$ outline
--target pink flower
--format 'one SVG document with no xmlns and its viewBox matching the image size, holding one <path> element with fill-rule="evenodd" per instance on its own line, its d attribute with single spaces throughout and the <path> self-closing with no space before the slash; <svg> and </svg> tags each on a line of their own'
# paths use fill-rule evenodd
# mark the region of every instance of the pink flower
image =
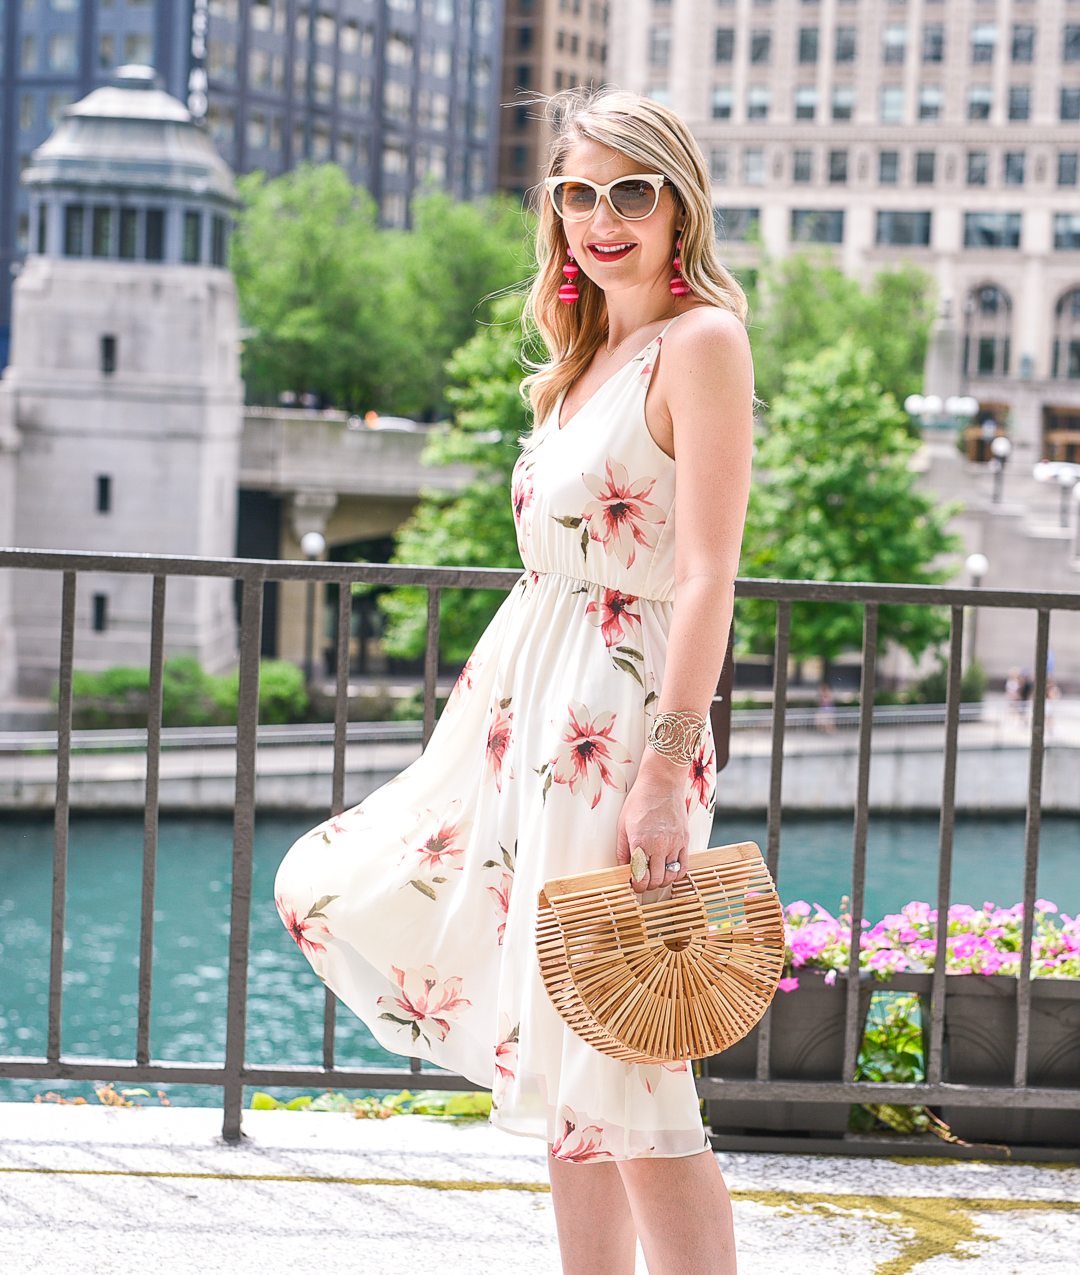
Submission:
<svg viewBox="0 0 1080 1275">
<path fill-rule="evenodd" d="M 450 860 L 464 853 L 464 845 L 456 843 L 458 836 L 464 832 L 464 826 L 449 820 L 444 820 L 436 831 L 432 833 L 418 846 L 412 848 L 412 852 L 420 855 L 423 869 L 430 871 L 444 866 L 444 860 Z M 462 863 L 447 863 L 446 867 L 461 870 Z"/>
<path fill-rule="evenodd" d="M 629 751 L 611 735 L 616 715 L 610 712 L 600 713 L 593 719 L 587 707 L 572 700 L 568 706 L 569 719 L 563 729 L 560 746 L 551 760 L 551 776 L 555 782 L 568 784 L 572 795 L 580 793 L 590 799 L 592 809 L 600 802 L 603 784 L 619 792 L 626 791 L 626 778 L 613 767 L 632 761 Z"/>
<path fill-rule="evenodd" d="M 687 810 L 691 807 L 693 794 L 696 790 L 700 806 L 708 807 L 712 793 L 712 776 L 715 763 L 715 753 L 707 738 L 691 763 L 689 773 L 690 793 L 687 798 Z M 706 746 L 709 750 L 707 759 L 705 754 Z"/>
<path fill-rule="evenodd" d="M 626 568 L 634 564 L 637 545 L 652 549 L 657 543 L 657 527 L 665 522 L 664 510 L 646 499 L 655 485 L 656 479 L 643 478 L 631 483 L 625 466 L 609 458 L 606 463 L 606 479 L 594 474 L 582 474 L 583 482 L 596 499 L 588 503 L 583 510 L 583 518 L 589 521 L 589 538 L 603 545 L 607 554 L 614 554 Z"/>
<path fill-rule="evenodd" d="M 780 979 L 777 986 L 779 990 L 785 993 L 789 993 L 795 990 L 799 987 L 799 979 L 796 977 L 788 977 Z"/>
<path fill-rule="evenodd" d="M 638 598 L 614 589 L 605 588 L 600 599 L 591 600 L 586 607 L 586 617 L 589 622 L 600 629 L 607 647 L 613 647 L 634 637 L 633 628 L 640 627 L 640 615 L 631 609 L 637 604 Z"/>
<path fill-rule="evenodd" d="M 1034 907 L 1037 912 L 1050 913 L 1058 913 L 1058 906 L 1049 900 L 1041 899 L 1037 899 L 1034 904 Z"/>
<path fill-rule="evenodd" d="M 513 875 L 504 872 L 499 887 L 487 886 L 487 890 L 495 902 L 498 914 L 503 918 L 498 929 L 498 942 L 501 947 L 504 937 L 506 920 L 514 880 Z"/>
<path fill-rule="evenodd" d="M 448 708 L 456 704 L 464 692 L 473 688 L 473 676 L 477 669 L 476 658 L 473 654 L 466 662 L 461 671 L 448 698 L 447 704 Z"/>
<path fill-rule="evenodd" d="M 689 1065 L 684 1061 L 679 1062 L 667 1062 L 660 1064 L 635 1064 L 634 1068 L 639 1079 L 649 1094 L 653 1093 L 662 1078 L 663 1072 L 682 1073 L 687 1071 Z"/>
<path fill-rule="evenodd" d="M 503 761 L 511 743 L 513 712 L 504 714 L 501 704 L 497 703 L 492 707 L 492 718 L 489 726 L 485 752 L 486 762 L 485 777 L 494 777 L 497 789 L 501 793 Z"/>
<path fill-rule="evenodd" d="M 502 1012 L 499 1027 L 500 1038 L 495 1047 L 496 1086 L 501 1089 L 515 1077 L 518 1057 L 519 1025 L 511 1026 L 509 1016 Z"/>
<path fill-rule="evenodd" d="M 597 1125 L 588 1125 L 579 1129 L 580 1117 L 571 1109 L 565 1106 L 560 1114 L 561 1131 L 552 1145 L 551 1152 L 555 1158 L 574 1163 L 581 1163 L 612 1158 L 610 1153 L 602 1149 L 603 1130 Z"/>
<path fill-rule="evenodd" d="M 835 985 L 837 977 L 837 969 L 831 969 L 825 974 L 824 983 L 829 986 Z"/>
<path fill-rule="evenodd" d="M 441 1041 L 445 1040 L 450 1027 L 450 1020 L 457 1017 L 463 1009 L 471 1008 L 471 1002 L 460 995 L 463 979 L 457 975 L 441 982 L 433 966 L 425 966 L 419 969 L 402 969 L 391 967 L 400 995 L 379 997 L 377 1004 L 382 1005 L 395 1005 L 406 1017 L 402 1019 L 391 1013 L 384 1013 L 379 1017 L 413 1028 L 413 1041 L 421 1034 L 421 1024 Z"/>
<path fill-rule="evenodd" d="M 511 500 L 514 519 L 521 533 L 524 534 L 521 524 L 524 513 L 532 503 L 534 498 L 534 491 L 532 478 L 525 468 L 515 468 L 512 481 Z"/>
<path fill-rule="evenodd" d="M 788 917 L 793 920 L 795 917 L 804 918 L 809 917 L 811 913 L 811 906 L 806 902 L 801 900 L 792 903 L 787 906 L 785 910 Z"/>
<path fill-rule="evenodd" d="M 315 924 L 316 920 L 326 922 L 322 909 L 339 896 L 324 896 L 312 905 L 305 917 L 301 919 L 296 908 L 286 906 L 283 896 L 278 895 L 275 900 L 280 917 L 289 933 L 305 955 L 317 952 L 325 952 L 326 946 L 308 935 L 309 929 L 323 938 L 333 937 L 325 924 Z"/>
</svg>

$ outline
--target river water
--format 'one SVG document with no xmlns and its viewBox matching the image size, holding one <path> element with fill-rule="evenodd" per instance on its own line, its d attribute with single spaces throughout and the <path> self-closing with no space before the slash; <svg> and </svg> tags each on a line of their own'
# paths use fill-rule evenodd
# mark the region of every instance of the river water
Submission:
<svg viewBox="0 0 1080 1275">
<path fill-rule="evenodd" d="M 224 1057 L 231 830 L 228 819 L 172 817 L 162 819 L 157 879 L 151 1053 L 160 1060 L 219 1062 Z M 133 1058 L 135 1046 L 142 827 L 139 817 L 76 817 L 71 821 L 62 1044 L 65 1055 Z M 316 1063 L 321 1057 L 323 988 L 279 922 L 271 895 L 276 866 L 293 840 L 311 826 L 310 818 L 259 818 L 256 830 L 247 1057 L 250 1063 Z M 4 816 L 0 820 L 0 1054 L 45 1054 L 53 829 L 47 820 Z M 870 819 L 866 914 L 872 921 L 914 899 L 932 900 L 936 887 L 937 825 L 934 819 L 880 817 Z M 778 885 L 785 904 L 803 897 L 835 911 L 850 886 L 851 820 L 790 818 L 784 825 Z M 954 902 L 1013 904 L 1021 896 L 1024 829 L 1022 818 L 959 819 L 955 835 Z M 1043 824 L 1039 893 L 1070 913 L 1080 910 L 1080 818 L 1049 818 Z M 376 1045 L 365 1028 L 346 1008 L 338 1008 L 337 1055 L 343 1065 L 403 1065 Z M 93 1097 L 90 1084 L 0 1080 L 0 1100 L 26 1100 L 50 1090 Z M 723 818 L 714 829 L 713 844 L 752 839 L 764 847 L 763 820 Z M 178 1105 L 221 1105 L 220 1088 L 167 1085 L 168 1100 Z"/>
</svg>

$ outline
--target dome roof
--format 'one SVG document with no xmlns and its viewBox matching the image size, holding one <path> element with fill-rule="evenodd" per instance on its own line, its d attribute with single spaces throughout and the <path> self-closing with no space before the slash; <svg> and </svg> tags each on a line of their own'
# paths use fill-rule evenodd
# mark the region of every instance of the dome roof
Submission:
<svg viewBox="0 0 1080 1275">
<path fill-rule="evenodd" d="M 63 119 L 51 136 L 32 153 L 30 164 L 21 178 L 30 187 L 62 186 L 172 196 L 209 198 L 229 204 L 238 204 L 232 173 L 211 142 L 205 130 L 193 120 L 185 105 L 156 86 L 151 67 L 120 67 L 116 84 L 99 88 L 65 110 Z"/>
</svg>

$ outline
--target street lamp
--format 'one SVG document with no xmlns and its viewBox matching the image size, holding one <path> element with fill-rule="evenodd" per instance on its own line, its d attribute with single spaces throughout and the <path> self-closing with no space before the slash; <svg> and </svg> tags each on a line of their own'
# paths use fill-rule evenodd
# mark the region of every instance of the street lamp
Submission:
<svg viewBox="0 0 1080 1275">
<path fill-rule="evenodd" d="M 991 442 L 990 447 L 993 457 L 991 464 L 994 474 L 994 486 L 992 499 L 993 503 L 1001 503 L 1004 469 L 1012 450 L 1012 444 L 1005 435 L 998 435 Z"/>
<path fill-rule="evenodd" d="M 305 635 L 305 683 L 310 686 L 314 678 L 314 651 L 316 582 L 310 578 L 307 584 Z M 319 559 L 327 547 L 325 539 L 319 532 L 309 531 L 301 537 L 300 548 L 309 562 Z"/>
<path fill-rule="evenodd" d="M 1067 470 L 1063 469 L 1058 472 L 1056 479 L 1060 489 L 1061 497 L 1059 511 L 1059 524 L 1061 528 L 1067 529 L 1069 525 L 1069 498 L 1077 483 L 1077 477 Z"/>
<path fill-rule="evenodd" d="M 980 586 L 982 578 L 988 573 L 990 563 L 983 553 L 973 553 L 966 558 L 965 567 L 971 578 L 971 587 L 976 589 Z M 973 606 L 971 610 L 971 621 L 968 635 L 966 664 L 969 668 L 975 662 L 978 608 Z"/>
</svg>

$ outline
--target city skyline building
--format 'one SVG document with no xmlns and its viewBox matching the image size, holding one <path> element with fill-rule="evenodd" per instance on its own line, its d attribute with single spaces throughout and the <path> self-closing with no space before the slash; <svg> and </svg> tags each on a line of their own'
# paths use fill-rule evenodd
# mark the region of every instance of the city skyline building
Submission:
<svg viewBox="0 0 1080 1275">
<path fill-rule="evenodd" d="M 0 63 L 0 367 L 8 356 L 11 281 L 31 245 L 29 196 L 19 182 L 31 154 L 62 120 L 65 107 L 113 81 L 120 65 L 153 65 L 166 92 L 185 101 L 195 120 L 203 120 L 222 157 L 238 174 L 260 169 L 274 177 L 304 160 L 337 162 L 374 196 L 386 225 L 407 225 L 409 199 L 428 182 L 466 199 L 495 190 L 502 37 L 502 0 L 22 0 L 7 5 Z"/>
<path fill-rule="evenodd" d="M 1047 457 L 1080 461 L 1080 2 L 1071 0 L 732 0 L 624 0 L 619 22 L 612 25 L 609 75 L 616 83 L 669 104 L 690 124 L 710 163 L 718 228 L 726 258 L 737 268 L 811 247 L 831 254 L 841 268 L 865 282 L 877 270 L 905 260 L 924 267 L 936 280 L 939 305 L 927 393 L 977 397 L 981 415 L 1009 425 L 1015 465 Z"/>
</svg>

